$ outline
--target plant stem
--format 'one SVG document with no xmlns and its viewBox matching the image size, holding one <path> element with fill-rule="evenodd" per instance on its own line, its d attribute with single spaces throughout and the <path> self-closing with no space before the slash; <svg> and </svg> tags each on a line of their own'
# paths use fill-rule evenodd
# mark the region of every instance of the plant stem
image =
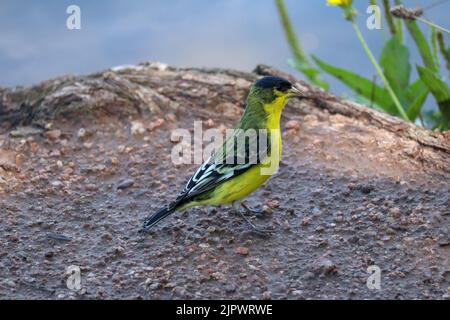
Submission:
<svg viewBox="0 0 450 320">
<path fill-rule="evenodd" d="M 395 24 L 393 20 L 393 18 L 390 12 L 390 5 L 389 0 L 383 0 L 383 5 L 385 13 L 385 17 L 390 31 L 392 35 L 395 35 L 397 33 Z"/>
<path fill-rule="evenodd" d="M 425 66 L 435 71 L 438 71 L 438 67 L 436 66 L 433 54 L 431 49 L 423 33 L 415 20 L 411 21 L 404 20 L 406 26 L 417 47 L 421 57 Z"/>
<path fill-rule="evenodd" d="M 276 4 L 278 9 L 285 34 L 294 56 L 297 60 L 302 61 L 309 60 L 301 47 L 299 43 L 291 22 L 289 18 L 285 4 L 283 0 L 276 0 Z"/>
<path fill-rule="evenodd" d="M 437 34 L 438 32 L 436 28 L 432 27 L 431 28 L 431 46 L 433 51 L 434 61 L 435 59 L 435 64 L 438 69 L 440 69 L 440 65 L 439 52 Z"/>
<path fill-rule="evenodd" d="M 385 76 L 381 68 L 369 47 L 363 36 L 359 27 L 354 20 L 352 21 L 352 25 L 357 35 L 357 36 L 370 60 L 384 84 L 385 87 L 394 103 L 395 106 L 402 118 L 409 121 L 409 119 L 399 100 L 393 90 Z"/>
<path fill-rule="evenodd" d="M 403 26 L 403 22 L 402 19 L 394 19 L 394 20 L 396 23 L 396 27 L 398 32 L 398 36 L 400 37 L 402 43 L 404 44 L 405 40 L 404 30 Z M 401 1 L 399 0 L 394 0 L 394 4 L 397 5 L 401 5 Z"/>
<path fill-rule="evenodd" d="M 434 23 L 423 18 L 419 17 L 415 17 L 415 19 L 424 23 L 439 30 L 448 33 L 446 34 L 450 34 L 450 30 L 449 30 Z"/>
<path fill-rule="evenodd" d="M 446 67 L 450 72 L 450 47 L 446 48 L 443 35 L 441 32 L 438 32 L 437 35 L 437 40 L 439 48 L 444 59 L 446 63 Z"/>
<path fill-rule="evenodd" d="M 278 10 L 284 31 L 289 45 L 293 55 L 296 62 L 304 66 L 305 67 L 299 69 L 310 81 L 328 91 L 329 84 L 322 80 L 319 74 L 320 71 L 315 68 L 308 58 L 306 54 L 303 50 L 299 42 L 291 22 L 285 5 L 284 0 L 276 0 L 275 2 Z"/>
</svg>

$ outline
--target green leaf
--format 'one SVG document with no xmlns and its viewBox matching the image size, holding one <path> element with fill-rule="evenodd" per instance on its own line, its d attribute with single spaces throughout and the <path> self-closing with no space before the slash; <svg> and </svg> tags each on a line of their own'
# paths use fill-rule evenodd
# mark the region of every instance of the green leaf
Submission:
<svg viewBox="0 0 450 320">
<path fill-rule="evenodd" d="M 401 40 L 398 36 L 394 36 L 388 41 L 387 41 L 381 55 L 380 64 L 383 68 L 384 74 L 396 95 L 399 99 L 402 105 L 407 105 L 406 96 L 406 92 L 409 82 L 411 70 L 411 66 L 409 62 L 409 51 L 407 47 L 402 44 Z"/>
<path fill-rule="evenodd" d="M 397 35 L 402 43 L 405 43 L 404 27 L 401 19 L 396 19 L 396 25 Z"/>
<path fill-rule="evenodd" d="M 435 65 L 437 70 L 441 69 L 440 68 L 439 52 L 438 43 L 437 29 L 435 27 L 431 27 L 431 38 L 432 50 L 434 62 Z"/>
<path fill-rule="evenodd" d="M 367 99 L 361 95 L 354 92 L 349 93 L 351 94 L 342 93 L 342 98 L 356 102 L 356 103 L 368 106 L 376 110 L 383 112 L 385 112 L 384 109 L 374 102 Z"/>
<path fill-rule="evenodd" d="M 423 105 L 425 102 L 429 92 L 428 88 L 420 78 L 408 87 L 406 94 L 408 101 L 409 101 L 407 113 L 408 117 L 411 121 L 415 121 L 418 116 L 419 115 Z"/>
<path fill-rule="evenodd" d="M 438 103 L 443 102 L 450 99 L 450 90 L 446 82 L 443 81 L 434 71 L 422 66 L 417 66 L 417 68 L 419 75 L 422 80 L 428 87 L 436 99 Z"/>
<path fill-rule="evenodd" d="M 296 69 L 300 72 L 306 75 L 307 78 L 315 84 L 325 90 L 329 90 L 329 84 L 322 80 L 320 76 L 320 71 L 312 66 L 312 64 L 308 62 L 295 59 L 288 59 L 288 64 Z"/>
<path fill-rule="evenodd" d="M 313 55 L 312 57 L 315 62 L 326 72 L 337 78 L 357 93 L 369 100 L 374 102 L 381 107 L 387 112 L 393 114 L 398 114 L 397 110 L 396 110 L 390 97 L 384 89 L 376 84 L 372 81 L 357 74 L 347 70 L 330 65 L 321 60 L 317 57 Z"/>
<path fill-rule="evenodd" d="M 450 89 L 447 83 L 440 78 L 439 75 L 432 70 L 428 68 L 420 66 L 416 66 L 421 79 L 429 89 L 437 101 L 438 105 L 443 117 L 442 122 L 442 128 L 448 128 L 450 120 Z"/>
<path fill-rule="evenodd" d="M 297 36 L 295 32 L 288 13 L 284 0 L 276 0 L 275 3 L 277 7 L 285 35 L 291 50 L 296 62 L 294 63 L 296 64 L 295 68 L 301 72 L 313 83 L 318 86 L 324 88 L 322 89 L 328 90 L 329 86 L 321 77 L 319 70 L 314 68 L 313 64 L 310 61 L 305 53 Z"/>
<path fill-rule="evenodd" d="M 427 40 L 422 31 L 415 21 L 405 20 L 406 25 L 408 30 L 413 38 L 417 46 L 425 66 L 430 69 L 437 71 L 438 69 L 435 63 L 436 63 L 431 49 L 427 41 Z"/>
<path fill-rule="evenodd" d="M 440 49 L 442 56 L 444 59 L 447 70 L 450 71 L 450 47 L 446 47 L 444 39 L 444 36 L 442 32 L 437 32 L 436 36 L 439 49 Z"/>
<path fill-rule="evenodd" d="M 440 110 L 427 110 L 422 113 L 423 120 L 424 122 L 424 126 L 431 129 L 435 129 L 440 127 L 441 126 L 442 114 L 438 111 Z"/>
</svg>

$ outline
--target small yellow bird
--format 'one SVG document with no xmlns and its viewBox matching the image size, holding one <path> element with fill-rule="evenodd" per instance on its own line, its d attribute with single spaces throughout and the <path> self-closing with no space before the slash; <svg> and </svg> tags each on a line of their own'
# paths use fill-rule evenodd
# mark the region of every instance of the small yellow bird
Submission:
<svg viewBox="0 0 450 320">
<path fill-rule="evenodd" d="M 302 93 L 288 81 L 278 77 L 268 76 L 260 79 L 250 89 L 244 113 L 233 133 L 214 153 L 209 159 L 205 161 L 190 179 L 184 189 L 174 201 L 156 212 L 145 219 L 141 232 L 145 232 L 173 212 L 203 205 L 213 205 L 232 204 L 236 211 L 241 214 L 240 208 L 244 208 L 248 211 L 254 211 L 240 201 L 246 197 L 258 188 L 275 172 L 281 159 L 282 143 L 280 126 L 281 112 L 291 97 L 302 97 Z M 244 143 L 238 144 L 239 148 L 233 143 L 230 149 L 230 141 L 242 139 L 246 139 Z M 255 131 L 259 134 L 257 138 L 248 134 Z M 242 215 L 251 226 L 257 231 L 256 227 L 243 215 Z M 265 133 L 262 139 L 260 133 Z"/>
</svg>

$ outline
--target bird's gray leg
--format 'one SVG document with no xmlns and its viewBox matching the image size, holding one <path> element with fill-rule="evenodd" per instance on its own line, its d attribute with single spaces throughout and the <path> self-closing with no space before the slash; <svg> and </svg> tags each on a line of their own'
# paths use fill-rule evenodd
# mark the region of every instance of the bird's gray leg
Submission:
<svg viewBox="0 0 450 320">
<path fill-rule="evenodd" d="M 268 236 L 272 234 L 268 231 L 263 229 L 261 229 L 251 222 L 245 215 L 242 211 L 243 206 L 242 205 L 241 201 L 237 200 L 239 201 L 234 201 L 232 204 L 234 211 L 245 220 L 248 225 L 252 228 L 252 232 L 253 231 L 259 235 L 264 236 Z"/>
<path fill-rule="evenodd" d="M 254 214 L 258 216 L 261 216 L 265 214 L 265 211 L 263 209 L 259 209 L 248 206 L 245 202 L 241 202 L 241 206 L 248 212 Z"/>
</svg>

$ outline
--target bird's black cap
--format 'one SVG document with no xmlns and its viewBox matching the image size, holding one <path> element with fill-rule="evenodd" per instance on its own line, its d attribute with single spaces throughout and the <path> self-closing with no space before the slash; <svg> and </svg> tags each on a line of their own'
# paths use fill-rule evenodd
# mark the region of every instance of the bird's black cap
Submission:
<svg viewBox="0 0 450 320">
<path fill-rule="evenodd" d="M 256 87 L 267 89 L 270 88 L 274 88 L 280 91 L 284 92 L 292 88 L 292 84 L 288 81 L 282 78 L 273 76 L 266 76 L 257 81 L 255 84 Z"/>
</svg>

